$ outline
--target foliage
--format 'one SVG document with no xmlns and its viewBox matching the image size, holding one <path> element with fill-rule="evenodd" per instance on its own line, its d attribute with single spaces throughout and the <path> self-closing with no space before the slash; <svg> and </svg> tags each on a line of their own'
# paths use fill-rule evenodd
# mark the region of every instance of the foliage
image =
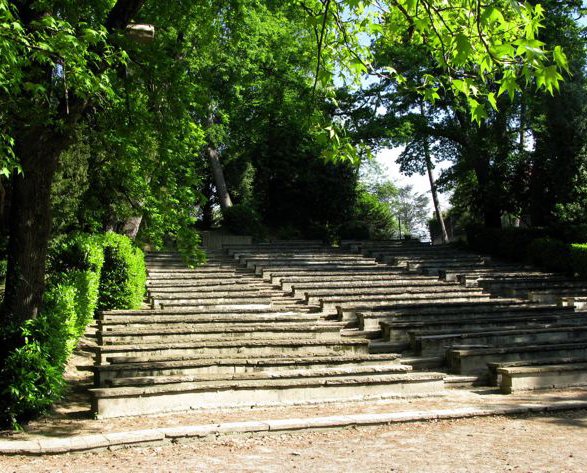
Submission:
<svg viewBox="0 0 587 473">
<path fill-rule="evenodd" d="M 587 244 L 572 244 L 571 247 L 570 254 L 571 268 L 574 274 L 587 279 Z"/>
<path fill-rule="evenodd" d="M 261 219 L 257 211 L 253 208 L 243 204 L 238 204 L 226 209 L 223 215 L 223 220 L 225 228 L 234 234 L 239 235 L 250 235 L 256 238 L 262 238 L 266 231 L 263 227 Z"/>
<path fill-rule="evenodd" d="M 532 263 L 536 265 L 552 271 L 568 272 L 571 267 L 571 256 L 570 245 L 562 241 L 551 238 L 539 238 L 532 241 L 527 250 L 528 258 Z"/>
<path fill-rule="evenodd" d="M 143 251 L 132 244 L 130 238 L 108 231 L 103 237 L 104 257 L 104 262 L 100 279 L 98 309 L 102 310 L 119 309 L 135 309 L 140 308 L 145 291 L 146 271 Z"/>
<path fill-rule="evenodd" d="M 513 227 L 507 228 L 486 228 L 482 226 L 469 225 L 466 230 L 468 245 L 473 249 L 480 252 L 496 256 L 507 260 L 516 261 L 524 261 L 528 254 L 527 250 L 535 239 L 547 237 L 547 233 L 545 229 L 537 229 L 517 228 Z"/>
<path fill-rule="evenodd" d="M 6 360 L 0 372 L 0 405 L 4 406 L 0 413 L 0 425 L 16 427 L 45 412 L 63 393 L 64 385 L 63 374 L 68 358 L 94 315 L 97 305 L 100 274 L 104 259 L 100 237 L 77 233 L 72 238 L 60 238 L 52 247 L 49 261 L 50 275 L 42 309 L 37 318 L 29 320 L 21 327 L 13 324 L 2 328 L 0 335 L 2 342 L 2 357 Z"/>
<path fill-rule="evenodd" d="M 367 222 L 359 220 L 352 220 L 345 223 L 340 227 L 339 232 L 339 236 L 341 240 L 367 240 L 371 239 L 372 233 L 371 228 Z"/>
<path fill-rule="evenodd" d="M 369 239 L 387 239 L 391 238 L 395 235 L 397 227 L 397 221 L 391 211 L 389 204 L 380 200 L 377 196 L 366 191 L 363 191 L 359 193 L 354 214 L 354 218 L 352 222 L 356 222 L 354 231 L 359 231 L 358 236 L 367 229 Z M 349 235 L 349 231 L 354 229 L 344 225 L 341 229 L 341 238 L 352 238 L 352 231 Z"/>
</svg>

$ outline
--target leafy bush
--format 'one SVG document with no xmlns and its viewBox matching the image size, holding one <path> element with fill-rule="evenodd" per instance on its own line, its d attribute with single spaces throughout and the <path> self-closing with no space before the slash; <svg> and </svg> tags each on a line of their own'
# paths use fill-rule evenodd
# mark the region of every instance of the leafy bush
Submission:
<svg viewBox="0 0 587 473">
<path fill-rule="evenodd" d="M 467 229 L 467 240 L 470 247 L 477 251 L 497 256 L 507 260 L 518 261 L 524 261 L 530 256 L 528 251 L 531 243 L 536 239 L 546 237 L 547 235 L 545 229 L 532 229 L 512 227 L 508 228 L 488 228 L 477 226 L 469 226 Z"/>
<path fill-rule="evenodd" d="M 347 240 L 367 240 L 370 238 L 371 234 L 369 225 L 366 222 L 358 220 L 353 220 L 341 225 L 339 231 L 339 235 L 340 239 Z"/>
<path fill-rule="evenodd" d="M 7 261 L 5 260 L 0 260 L 0 281 L 4 281 L 6 279 L 7 269 Z"/>
<path fill-rule="evenodd" d="M 104 256 L 104 262 L 100 279 L 98 309 L 102 310 L 119 309 L 133 309 L 140 308 L 145 291 L 146 271 L 143 252 L 133 244 L 129 238 L 109 231 L 103 236 Z"/>
<path fill-rule="evenodd" d="M 236 235 L 250 235 L 258 238 L 264 236 L 266 232 L 266 230 L 257 211 L 252 207 L 242 204 L 237 204 L 223 211 L 223 220 L 224 226 L 227 230 Z"/>
<path fill-rule="evenodd" d="M 554 271 L 566 272 L 570 270 L 571 266 L 571 258 L 570 245 L 562 241 L 551 238 L 540 238 L 533 241 L 528 248 L 528 259 L 531 263 L 549 270 Z"/>
<path fill-rule="evenodd" d="M 573 244 L 570 249 L 571 257 L 570 256 L 571 264 L 571 270 L 580 277 L 587 278 L 587 244 Z"/>
<path fill-rule="evenodd" d="M 358 196 L 355 211 L 355 221 L 364 222 L 368 228 L 369 234 L 369 238 L 374 239 L 389 239 L 394 235 L 396 227 L 396 219 L 392 214 L 389 205 L 381 201 L 374 195 L 367 192 L 361 192 Z"/>
<path fill-rule="evenodd" d="M 64 364 L 55 364 L 55 357 L 50 355 L 49 348 L 43 344 L 48 337 L 55 335 L 59 338 L 59 333 L 53 334 L 49 327 L 56 327 L 57 323 L 49 324 L 48 318 L 42 313 L 37 319 L 27 321 L 23 327 L 19 329 L 14 327 L 3 327 L 0 334 L 1 352 L 4 362 L 0 375 L 0 426 L 18 428 L 24 423 L 47 411 L 53 403 L 62 394 L 64 385 L 63 376 Z"/>
<path fill-rule="evenodd" d="M 9 425 L 15 428 L 44 412 L 61 396 L 64 386 L 63 373 L 68 359 L 88 324 L 92 319 L 97 306 L 99 281 L 103 260 L 100 238 L 95 236 L 79 234 L 71 238 L 61 239 L 54 243 L 48 259 L 50 271 L 43 307 L 37 318 L 28 321 L 21 327 L 11 326 L 3 328 L 0 334 L 0 341 L 2 345 L 2 359 L 6 360 L 0 373 L 0 424 Z"/>
<path fill-rule="evenodd" d="M 125 236 L 109 233 L 103 236 L 80 234 L 56 240 L 51 247 L 48 262 L 49 272 L 42 310 L 37 318 L 25 322 L 23 326 L 6 326 L 0 328 L 0 356 L 5 362 L 0 372 L 0 425 L 17 427 L 43 413 L 62 395 L 64 387 L 63 373 L 68 359 L 98 307 L 99 300 L 103 309 L 138 307 L 142 300 L 146 276 L 143 253 Z M 103 287 L 106 297 L 99 297 L 99 291 Z"/>
</svg>

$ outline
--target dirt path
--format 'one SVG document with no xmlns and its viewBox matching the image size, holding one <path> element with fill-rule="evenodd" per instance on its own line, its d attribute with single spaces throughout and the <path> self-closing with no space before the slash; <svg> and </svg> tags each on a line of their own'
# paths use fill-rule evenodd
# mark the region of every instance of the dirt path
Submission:
<svg viewBox="0 0 587 473">
<path fill-rule="evenodd" d="M 359 472 L 573 472 L 584 472 L 587 467 L 587 450 L 585 444 L 587 421 L 587 411 L 574 411 L 553 415 L 530 415 L 511 418 L 497 417 L 403 424 L 382 427 L 323 431 L 267 436 L 224 438 L 158 447 L 138 448 L 82 454 L 38 457 L 0 457 L 0 472 L 60 472 L 85 473 L 111 471 L 122 472 L 221 472 L 228 471 L 251 472 Z"/>
</svg>

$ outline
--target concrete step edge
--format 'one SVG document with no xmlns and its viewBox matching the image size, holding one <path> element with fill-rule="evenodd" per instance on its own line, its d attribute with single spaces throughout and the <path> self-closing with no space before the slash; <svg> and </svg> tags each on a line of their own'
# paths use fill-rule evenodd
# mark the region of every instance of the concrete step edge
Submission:
<svg viewBox="0 0 587 473">
<path fill-rule="evenodd" d="M 179 439 L 203 439 L 217 437 L 222 435 L 253 434 L 300 431 L 314 429 L 357 427 L 432 420 L 453 419 L 481 416 L 514 415 L 536 412 L 560 411 L 587 408 L 587 401 L 574 401 L 522 403 L 509 406 L 465 407 L 419 411 L 406 411 L 372 414 L 361 414 L 321 417 L 279 419 L 273 420 L 256 420 L 215 424 L 192 425 L 112 433 L 74 436 L 36 440 L 0 440 L 0 455 L 23 455 L 62 454 L 108 448 L 151 445 L 156 442 L 162 444 L 175 442 Z"/>
</svg>

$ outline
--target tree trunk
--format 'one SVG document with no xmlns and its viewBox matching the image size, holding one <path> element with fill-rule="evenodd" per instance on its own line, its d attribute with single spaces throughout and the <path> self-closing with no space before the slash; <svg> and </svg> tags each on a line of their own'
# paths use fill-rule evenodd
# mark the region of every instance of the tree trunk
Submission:
<svg viewBox="0 0 587 473">
<path fill-rule="evenodd" d="M 435 210 L 435 213 L 440 225 L 442 242 L 444 244 L 448 243 L 449 239 L 440 206 L 437 192 L 437 188 L 432 171 L 432 161 L 431 159 L 429 145 L 427 137 L 424 137 L 424 155 L 426 167 L 430 185 L 430 189 Z M 420 101 L 420 111 L 422 116 L 425 116 L 424 104 Z"/>
<path fill-rule="evenodd" d="M 23 172 L 13 176 L 13 188 L 9 234 L 7 277 L 3 312 L 4 318 L 21 323 L 36 316 L 41 305 L 44 287 L 45 262 L 51 226 L 50 205 L 51 184 L 59 156 L 66 146 L 67 141 L 64 136 L 56 135 L 48 129 L 40 130 L 36 129 L 16 139 L 16 150 Z"/>
<path fill-rule="evenodd" d="M 206 150 L 210 163 L 220 205 L 223 211 L 229 208 L 233 205 L 227 188 L 223 172 L 222 166 L 220 162 L 218 152 L 214 144 L 210 143 L 206 146 Z"/>
<path fill-rule="evenodd" d="M 442 214 L 438 197 L 437 193 L 437 189 L 432 172 L 432 165 L 428 151 L 428 145 L 427 142 L 425 146 L 426 150 L 426 164 L 432 198 L 435 209 L 436 216 L 440 225 L 442 242 L 444 244 L 448 243 L 449 239 L 444 220 Z"/>
<path fill-rule="evenodd" d="M 120 233 L 128 237 L 133 240 L 135 239 L 138 233 L 141 224 L 143 219 L 143 215 L 131 217 L 125 220 L 122 225 Z"/>
<path fill-rule="evenodd" d="M 69 136 L 88 104 L 85 99 L 73 97 L 61 97 L 54 122 L 62 121 L 60 128 L 63 132 L 56 131 L 56 126 L 20 126 L 21 131 L 15 138 L 15 151 L 23 171 L 22 175 L 13 175 L 13 181 L 9 229 L 8 262 L 5 296 L 2 308 L 2 316 L 3 322 L 13 321 L 21 323 L 37 316 L 43 299 L 45 272 L 45 262 L 51 226 L 50 205 L 51 185 L 59 157 L 69 144 Z M 105 26 L 111 32 L 125 28 L 132 18 L 142 6 L 145 0 L 117 0 L 108 15 Z M 18 2 L 19 19 L 31 30 L 30 23 L 45 14 L 30 2 Z M 39 73 L 37 66 L 29 70 L 30 76 L 34 81 L 52 80 L 52 68 L 48 65 Z M 32 102 L 28 102 L 27 109 L 34 110 L 36 105 Z M 97 66 L 97 72 L 106 67 L 106 62 Z"/>
</svg>

